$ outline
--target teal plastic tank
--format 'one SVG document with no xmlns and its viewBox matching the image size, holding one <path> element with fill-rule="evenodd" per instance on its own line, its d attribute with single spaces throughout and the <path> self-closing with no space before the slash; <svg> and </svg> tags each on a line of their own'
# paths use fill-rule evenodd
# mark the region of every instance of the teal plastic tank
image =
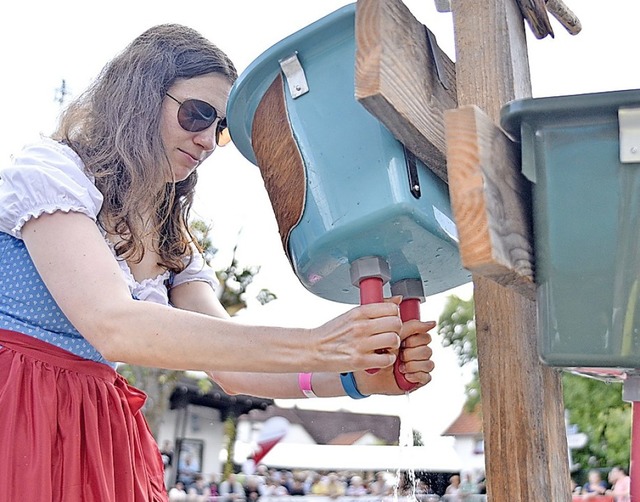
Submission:
<svg viewBox="0 0 640 502">
<path fill-rule="evenodd" d="M 502 111 L 502 124 L 505 130 L 521 140 L 523 173 L 533 182 L 533 203 L 540 356 L 548 365 L 571 368 L 619 368 L 625 370 L 640 368 L 640 139 L 640 89 L 604 93 L 522 100 L 510 103 Z"/>
<path fill-rule="evenodd" d="M 355 98 L 355 4 L 343 8 L 289 36 L 264 52 L 243 72 L 231 90 L 227 112 L 231 135 L 236 146 L 247 159 L 258 165 L 252 137 L 255 113 L 275 78 L 282 77 L 291 85 L 294 77 L 283 74 L 282 61 L 292 57 L 299 66 L 297 87 L 309 89 L 295 94 L 285 85 L 284 91 L 287 119 L 304 162 L 305 180 L 304 209 L 298 222 L 287 235 L 285 250 L 297 276 L 305 287 L 318 296 L 338 302 L 358 304 L 359 292 L 350 279 L 350 264 L 361 257 L 380 256 L 390 264 L 391 284 L 406 279 L 421 279 L 426 295 L 442 292 L 469 281 L 471 276 L 461 265 L 447 186 L 422 163 L 409 154 L 382 124 L 362 107 Z"/>
</svg>

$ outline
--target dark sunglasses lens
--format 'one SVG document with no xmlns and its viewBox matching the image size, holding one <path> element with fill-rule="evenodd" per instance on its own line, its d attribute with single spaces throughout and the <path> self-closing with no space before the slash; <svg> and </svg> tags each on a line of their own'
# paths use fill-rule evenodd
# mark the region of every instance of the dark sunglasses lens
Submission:
<svg viewBox="0 0 640 502">
<path fill-rule="evenodd" d="M 181 127 L 186 130 L 192 132 L 197 132 L 205 130 L 213 124 L 217 117 L 217 113 L 214 107 L 203 101 L 190 99 L 183 102 L 178 111 L 178 121 Z"/>
</svg>

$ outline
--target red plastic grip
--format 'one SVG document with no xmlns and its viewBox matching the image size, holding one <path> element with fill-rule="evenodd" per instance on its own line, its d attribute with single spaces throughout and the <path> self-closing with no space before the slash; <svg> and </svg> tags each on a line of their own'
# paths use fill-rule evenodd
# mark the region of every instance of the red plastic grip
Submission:
<svg viewBox="0 0 640 502">
<path fill-rule="evenodd" d="M 359 284 L 360 296 L 360 301 L 361 305 L 376 303 L 380 303 L 384 301 L 383 290 L 383 280 L 378 277 L 369 277 L 361 280 Z M 376 368 L 375 368 L 365 370 L 370 374 L 375 374 L 380 370 Z"/>
<path fill-rule="evenodd" d="M 411 298 L 402 301 L 399 308 L 401 319 L 404 323 L 409 320 L 420 319 L 420 300 Z M 404 374 L 399 369 L 401 363 L 402 363 L 400 355 L 399 353 L 394 365 L 394 377 L 399 388 L 405 392 L 410 391 L 417 387 L 417 384 L 411 382 L 406 379 Z"/>
<path fill-rule="evenodd" d="M 383 280 L 378 277 L 369 277 L 361 280 L 359 284 L 360 294 L 360 301 L 361 305 L 376 303 L 380 303 L 384 301 L 383 292 Z"/>
</svg>

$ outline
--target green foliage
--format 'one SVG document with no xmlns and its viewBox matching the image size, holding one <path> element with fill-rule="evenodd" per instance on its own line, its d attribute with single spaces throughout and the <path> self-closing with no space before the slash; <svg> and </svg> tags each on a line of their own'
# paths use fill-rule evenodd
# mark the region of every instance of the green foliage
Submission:
<svg viewBox="0 0 640 502">
<path fill-rule="evenodd" d="M 232 262 L 227 269 L 217 272 L 218 279 L 222 288 L 222 293 L 220 297 L 221 302 L 230 315 L 234 315 L 239 311 L 246 308 L 245 294 L 248 287 L 253 281 L 255 276 L 259 271 L 259 267 L 239 267 L 235 255 Z"/>
<path fill-rule="evenodd" d="M 230 414 L 226 419 L 224 423 L 224 428 L 226 440 L 226 447 L 228 454 L 223 470 L 223 479 L 227 479 L 230 474 L 234 472 L 234 458 L 235 444 L 237 437 L 237 430 L 238 418 Z"/>
<path fill-rule="evenodd" d="M 577 425 L 580 431 L 586 433 L 589 439 L 584 449 L 574 451 L 574 460 L 583 467 L 610 467 L 614 465 L 629 465 L 631 422 L 630 404 L 622 401 L 622 385 L 618 383 L 609 383 L 568 373 L 564 373 L 563 378 L 563 383 L 565 407 L 569 412 L 569 419 L 571 423 Z"/>
<path fill-rule="evenodd" d="M 412 433 L 413 435 L 413 446 L 424 446 L 424 442 L 423 441 L 421 432 L 419 430 L 413 429 Z"/>
<path fill-rule="evenodd" d="M 451 346 L 457 355 L 459 365 L 464 366 L 469 364 L 476 365 L 477 359 L 477 349 L 475 319 L 474 299 L 464 300 L 455 295 L 450 295 L 447 300 L 438 322 L 438 333 L 442 338 L 442 346 L 447 347 Z M 466 385 L 465 392 L 467 399 L 464 407 L 471 412 L 481 402 L 480 386 L 477 369 L 474 367 L 471 381 Z"/>
<path fill-rule="evenodd" d="M 622 401 L 621 383 L 607 383 L 565 372 L 563 376 L 564 401 L 565 407 L 568 411 L 570 423 L 577 425 L 579 430 L 589 436 L 588 444 L 582 450 L 573 450 L 573 460 L 584 468 L 595 467 L 610 467 L 614 465 L 629 465 L 631 418 L 630 405 Z M 477 363 L 477 347 L 473 298 L 466 301 L 452 294 L 448 299 L 439 320 L 438 334 L 442 337 L 442 344 L 446 347 L 451 346 L 457 355 L 459 366 Z M 480 383 L 476 367 L 465 391 L 467 399 L 464 407 L 471 412 L 481 401 Z"/>
<path fill-rule="evenodd" d="M 477 361 L 477 351 L 474 303 L 473 298 L 468 300 L 464 300 L 452 294 L 448 299 L 443 311 L 439 319 L 439 324 L 438 333 L 442 338 L 442 344 L 446 347 L 451 345 L 457 355 L 460 366 Z"/>
</svg>

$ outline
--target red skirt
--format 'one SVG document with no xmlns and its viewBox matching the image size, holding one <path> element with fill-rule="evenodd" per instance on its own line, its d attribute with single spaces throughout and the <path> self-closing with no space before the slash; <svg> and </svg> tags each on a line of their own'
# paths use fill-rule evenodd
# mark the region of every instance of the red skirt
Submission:
<svg viewBox="0 0 640 502">
<path fill-rule="evenodd" d="M 86 360 L 33 337 L 0 329 L 0 456 L 0 501 L 59 502 L 91 501 L 102 502 L 166 501 L 163 466 L 157 445 L 149 430 L 141 410 L 146 398 L 144 393 L 128 385 L 124 378 L 106 365 Z"/>
</svg>

